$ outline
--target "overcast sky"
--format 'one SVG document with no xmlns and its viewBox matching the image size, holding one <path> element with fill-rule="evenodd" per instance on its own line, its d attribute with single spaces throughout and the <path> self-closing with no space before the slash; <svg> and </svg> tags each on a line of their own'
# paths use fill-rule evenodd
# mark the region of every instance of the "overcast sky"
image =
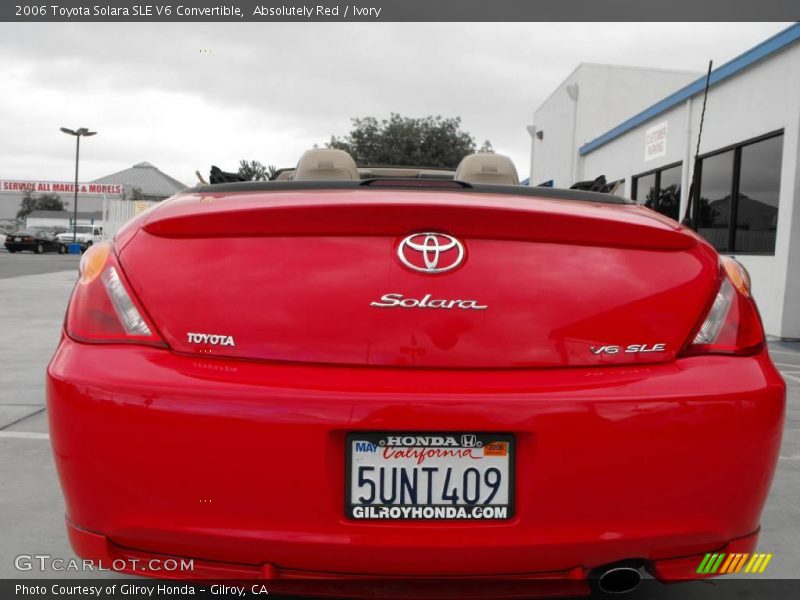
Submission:
<svg viewBox="0 0 800 600">
<path fill-rule="evenodd" d="M 532 112 L 581 61 L 698 71 L 703 72 L 709 58 L 719 65 L 789 25 L 778 23 L 649 23 L 398 24 L 249 23 L 239 24 L 79 24 L 4 24 L 0 25 L 0 73 L 4 74 L 0 102 L 0 179 L 38 179 L 69 180 L 74 177 L 74 142 L 58 130 L 60 126 L 93 128 L 100 133 L 82 146 L 81 181 L 95 179 L 146 160 L 187 184 L 195 184 L 194 170 L 207 174 L 211 163 L 233 171 L 242 157 L 281 167 L 292 166 L 305 149 L 348 131 L 351 117 L 372 115 L 383 118 L 396 111 L 406 116 L 459 116 L 478 144 L 489 138 L 497 151 L 511 155 L 523 178 L 528 175 L 529 139 L 525 126 L 532 121 Z"/>
</svg>

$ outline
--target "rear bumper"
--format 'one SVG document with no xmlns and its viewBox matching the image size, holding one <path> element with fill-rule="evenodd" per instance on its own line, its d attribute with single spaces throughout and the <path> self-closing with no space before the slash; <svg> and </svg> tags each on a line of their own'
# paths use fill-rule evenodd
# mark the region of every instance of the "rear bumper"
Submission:
<svg viewBox="0 0 800 600">
<path fill-rule="evenodd" d="M 755 357 L 696 357 L 665 365 L 588 369 L 471 372 L 276 365 L 179 356 L 164 350 L 130 346 L 90 346 L 64 339 L 48 368 L 48 409 L 52 441 L 77 553 L 93 558 L 77 531 L 91 532 L 111 548 L 234 565 L 259 572 L 426 577 L 580 573 L 621 560 L 640 559 L 664 579 L 676 579 L 695 558 L 744 537 L 752 545 L 778 456 L 784 413 L 785 386 L 766 355 Z M 356 430 L 505 431 L 517 436 L 516 515 L 508 522 L 375 523 L 350 521 L 344 517 L 344 438 Z"/>
<path fill-rule="evenodd" d="M 437 600 L 444 598 L 543 598 L 583 596 L 590 594 L 593 572 L 582 567 L 559 571 L 480 576 L 420 577 L 404 577 L 389 575 L 368 575 L 284 569 L 269 563 L 246 565 L 176 557 L 126 548 L 116 545 L 103 535 L 82 530 L 66 520 L 70 543 L 79 555 L 92 561 L 96 567 L 142 576 L 194 581 L 212 580 L 243 585 L 249 590 L 265 582 L 270 593 L 339 597 L 430 598 Z M 657 580 L 669 583 L 710 576 L 695 574 L 705 555 L 692 555 L 675 558 L 649 561 L 642 564 Z M 726 554 L 754 552 L 758 539 L 758 532 L 732 541 L 718 551 Z"/>
<path fill-rule="evenodd" d="M 34 243 L 18 243 L 16 242 L 12 243 L 6 242 L 4 245 L 7 250 L 12 251 L 32 251 L 36 248 Z"/>
</svg>

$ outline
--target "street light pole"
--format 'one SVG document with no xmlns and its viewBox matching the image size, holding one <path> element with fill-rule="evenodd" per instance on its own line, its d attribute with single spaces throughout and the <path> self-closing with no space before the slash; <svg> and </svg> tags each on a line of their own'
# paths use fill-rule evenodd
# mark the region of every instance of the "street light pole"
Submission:
<svg viewBox="0 0 800 600">
<path fill-rule="evenodd" d="M 95 135 L 98 132 L 93 132 L 84 127 L 76 130 L 72 130 L 61 126 L 60 130 L 66 134 L 71 135 L 76 137 L 75 179 L 73 217 L 73 242 L 77 242 L 78 197 L 79 162 L 80 143 L 80 138 L 83 136 L 87 137 Z"/>
<path fill-rule="evenodd" d="M 76 242 L 77 238 L 77 229 L 78 207 L 78 191 L 79 167 L 80 134 L 76 138 L 76 148 L 75 171 L 75 184 L 74 193 L 73 216 L 73 242 Z"/>
</svg>

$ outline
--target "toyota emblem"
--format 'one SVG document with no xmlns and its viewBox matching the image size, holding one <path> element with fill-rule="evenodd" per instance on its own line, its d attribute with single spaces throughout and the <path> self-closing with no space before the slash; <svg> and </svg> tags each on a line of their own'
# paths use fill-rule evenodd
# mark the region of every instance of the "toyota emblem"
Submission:
<svg viewBox="0 0 800 600">
<path fill-rule="evenodd" d="M 464 246 L 458 239 L 447 234 L 436 232 L 414 233 L 404 238 L 398 246 L 397 255 L 402 264 L 412 270 L 424 273 L 441 273 L 450 271 L 457 268 L 463 261 L 465 254 Z"/>
</svg>

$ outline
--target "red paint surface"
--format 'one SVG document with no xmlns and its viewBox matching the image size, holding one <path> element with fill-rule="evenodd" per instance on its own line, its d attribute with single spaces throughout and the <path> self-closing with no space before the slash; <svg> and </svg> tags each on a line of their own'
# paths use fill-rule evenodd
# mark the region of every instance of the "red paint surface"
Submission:
<svg viewBox="0 0 800 600">
<path fill-rule="evenodd" d="M 52 441 L 71 523 L 126 551 L 178 556 L 279 572 L 416 576 L 506 575 L 587 571 L 620 560 L 662 561 L 717 550 L 756 531 L 777 460 L 783 424 L 785 386 L 764 350 L 748 356 L 679 355 L 706 314 L 721 279 L 716 253 L 692 233 L 642 208 L 458 193 L 382 190 L 196 196 L 182 195 L 133 221 L 116 239 L 116 253 L 128 287 L 168 347 L 80 343 L 64 336 L 48 370 L 48 409 Z M 358 431 L 492 431 L 512 433 L 516 439 L 515 517 L 507 522 L 352 522 L 343 517 L 345 434 Z M 398 241 L 413 231 L 444 231 L 464 242 L 465 264 L 450 273 L 431 275 L 407 270 L 395 256 Z M 381 309 L 369 305 L 386 293 L 477 300 L 487 310 L 401 308 Z M 665 343 L 666 353 L 596 355 L 591 347 Z M 188 331 L 233 336 L 236 346 L 199 347 L 187 340 Z"/>
</svg>

